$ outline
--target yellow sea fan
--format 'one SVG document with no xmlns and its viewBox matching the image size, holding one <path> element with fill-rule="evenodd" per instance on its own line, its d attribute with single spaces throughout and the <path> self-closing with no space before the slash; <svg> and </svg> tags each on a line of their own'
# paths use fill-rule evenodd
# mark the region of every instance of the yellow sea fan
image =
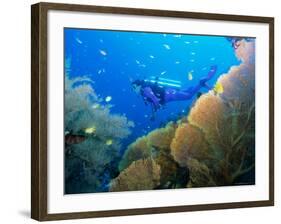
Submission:
<svg viewBox="0 0 281 224">
<path fill-rule="evenodd" d="M 114 192 L 119 191 L 142 190 L 151 190 L 158 186 L 160 183 L 160 177 L 161 171 L 160 167 L 156 162 L 151 159 L 142 159 L 132 163 L 130 166 L 120 173 L 118 177 L 111 181 L 110 187 L 110 191 Z"/>
<path fill-rule="evenodd" d="M 160 149 L 164 149 L 169 150 L 170 146 L 170 144 L 174 136 L 175 132 L 176 129 L 174 124 L 170 123 L 165 126 L 167 127 L 157 129 L 153 131 L 147 136 L 148 142 L 149 145 Z"/>
<path fill-rule="evenodd" d="M 187 166 L 187 162 L 189 158 L 191 158 L 204 159 L 208 157 L 208 145 L 201 130 L 198 128 L 189 124 L 184 123 L 186 124 L 182 124 L 177 128 L 174 139 L 172 140 L 171 147 L 171 153 L 174 159 L 182 166 Z"/>
<path fill-rule="evenodd" d="M 137 160 L 146 158 L 150 156 L 151 152 L 150 148 L 148 145 L 147 138 L 145 137 L 140 137 L 134 142 L 128 146 L 122 159 L 120 162 L 119 166 L 119 170 L 121 171 L 128 167 L 132 162 Z"/>
<path fill-rule="evenodd" d="M 201 96 L 196 102 L 194 106 L 191 110 L 189 114 L 188 119 L 189 123 L 197 127 L 202 130 L 205 135 L 208 142 L 217 145 L 218 139 L 219 138 L 217 130 L 222 124 L 223 122 L 224 114 L 225 110 L 224 105 L 222 101 L 219 96 L 216 96 L 209 92 L 209 93 Z"/>
</svg>

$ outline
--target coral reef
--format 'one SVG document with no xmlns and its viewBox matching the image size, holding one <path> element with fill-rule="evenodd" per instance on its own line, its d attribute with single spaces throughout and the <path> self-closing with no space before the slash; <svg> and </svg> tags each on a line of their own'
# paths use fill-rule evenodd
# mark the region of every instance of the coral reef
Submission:
<svg viewBox="0 0 281 224">
<path fill-rule="evenodd" d="M 241 61 L 240 65 L 232 67 L 227 74 L 221 75 L 216 84 L 217 89 L 211 90 L 207 93 L 200 96 L 191 109 L 188 115 L 177 122 L 177 124 L 169 123 L 166 127 L 157 129 L 138 139 L 129 146 L 119 165 L 120 175 L 112 182 L 112 186 L 121 186 L 117 190 L 123 189 L 127 190 L 148 189 L 162 189 L 171 188 L 194 187 L 223 186 L 241 184 L 254 184 L 255 159 L 255 73 L 254 42 L 241 41 L 236 51 L 236 55 Z M 161 171 L 160 178 L 157 186 L 153 185 L 146 187 L 142 187 L 135 176 L 138 173 L 136 163 L 140 163 L 145 160 L 151 160 L 160 167 Z M 113 187 L 112 192 L 117 188 Z M 143 186 L 147 186 L 146 182 Z"/>
<path fill-rule="evenodd" d="M 187 187 L 192 187 L 232 185 L 240 182 L 244 175 L 250 172 L 254 172 L 255 160 L 255 100 L 254 95 L 255 91 L 254 58 L 254 42 L 242 42 L 237 50 L 237 56 L 241 58 L 242 63 L 238 66 L 233 67 L 228 74 L 222 75 L 217 82 L 220 82 L 223 87 L 224 92 L 217 94 L 211 91 L 198 99 L 188 115 L 188 124 L 179 127 L 172 142 L 171 147 L 173 158 L 183 166 L 188 166 L 190 173 L 190 181 Z"/>
<path fill-rule="evenodd" d="M 168 154 L 170 150 L 170 143 L 173 139 L 176 128 L 176 125 L 171 122 L 164 127 L 165 128 L 160 128 L 155 130 L 151 132 L 146 136 L 144 136 L 139 138 L 134 142 L 130 145 L 128 147 L 124 155 L 122 160 L 119 165 L 119 170 L 121 171 L 128 167 L 132 162 L 141 159 L 153 156 L 158 152 L 155 151 L 166 151 Z"/>
<path fill-rule="evenodd" d="M 158 187 L 162 189 L 171 188 L 177 188 L 181 187 L 186 186 L 187 181 L 188 177 L 188 170 L 179 166 L 178 164 L 173 158 L 171 154 L 170 147 L 171 142 L 174 137 L 177 125 L 170 121 L 165 127 L 157 129 L 151 132 L 147 136 L 139 137 L 133 144 L 129 145 L 119 165 L 120 175 L 122 175 L 126 168 L 135 161 L 143 159 L 152 158 L 161 168 L 161 174 L 160 183 Z"/>
<path fill-rule="evenodd" d="M 200 95 L 186 116 L 174 123 L 170 122 L 165 127 L 154 130 L 146 135 L 139 138 L 128 146 L 120 162 L 120 142 L 130 134 L 130 128 L 134 125 L 126 117 L 110 114 L 110 107 L 102 104 L 92 88 L 91 81 L 86 78 L 70 79 L 66 75 L 65 101 L 66 159 L 65 165 L 66 193 L 84 192 L 117 191 L 163 189 L 194 187 L 223 186 L 255 183 L 255 62 L 255 41 L 245 41 L 241 40 L 235 52 L 241 63 L 237 66 L 233 66 L 226 74 L 222 74 L 217 81 L 214 89 L 205 94 Z"/>
<path fill-rule="evenodd" d="M 119 170 L 121 171 L 127 168 L 132 162 L 140 159 L 144 159 L 150 157 L 152 153 L 150 148 L 146 137 L 144 136 L 139 138 L 136 141 L 129 145 L 122 159 L 119 164 Z"/>
<path fill-rule="evenodd" d="M 134 162 L 127 168 L 116 178 L 111 181 L 110 186 L 110 191 L 120 191 L 141 190 L 151 190 L 156 188 L 160 183 L 160 177 L 161 169 L 159 165 L 152 159 L 142 159 Z"/>
<path fill-rule="evenodd" d="M 207 141 L 205 140 L 203 132 L 198 128 L 197 127 L 190 124 L 184 123 L 182 123 L 177 129 L 174 137 L 171 143 L 171 153 L 177 162 L 183 167 L 187 165 L 186 161 L 190 158 L 194 157 L 194 155 L 201 160 L 207 159 L 209 156 L 208 149 L 209 151 L 209 146 Z"/>
<path fill-rule="evenodd" d="M 97 96 L 92 87 L 90 78 L 83 78 L 69 79 L 66 73 L 65 80 L 65 130 L 66 134 L 65 139 L 65 188 L 66 193 L 75 193 L 104 191 L 108 186 L 109 180 L 117 175 L 118 165 L 116 161 L 120 155 L 120 140 L 126 138 L 130 133 L 130 128 L 134 125 L 124 116 L 111 114 L 109 106 L 100 104 L 100 100 Z M 100 105 L 95 107 L 91 105 Z"/>
<path fill-rule="evenodd" d="M 188 115 L 188 122 L 192 125 L 199 128 L 199 129 L 203 129 L 205 136 L 210 143 L 215 145 L 218 144 L 217 139 L 219 139 L 219 137 L 217 131 L 218 126 L 225 125 L 223 122 L 222 118 L 224 115 L 226 111 L 224 109 L 223 103 L 219 96 L 215 96 L 214 94 L 210 93 L 202 95 L 202 96 L 198 99 Z"/>
<path fill-rule="evenodd" d="M 197 161 L 199 160 L 189 158 L 187 161 L 187 163 L 190 173 L 190 179 L 187 185 L 187 187 L 206 187 L 215 186 L 217 185 L 213 178 L 213 177 L 209 168 L 205 163 L 201 162 Z"/>
</svg>

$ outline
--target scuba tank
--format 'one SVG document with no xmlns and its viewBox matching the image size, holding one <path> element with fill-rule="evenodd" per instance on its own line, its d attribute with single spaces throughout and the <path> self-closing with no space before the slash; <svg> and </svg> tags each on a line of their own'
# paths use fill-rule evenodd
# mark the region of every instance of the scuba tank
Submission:
<svg viewBox="0 0 281 224">
<path fill-rule="evenodd" d="M 181 87 L 181 82 L 176 80 L 169 79 L 158 77 L 152 76 L 148 79 L 143 80 L 146 82 L 150 82 L 151 83 L 156 84 L 160 87 L 168 87 L 177 89 L 181 89 L 182 85 Z"/>
</svg>

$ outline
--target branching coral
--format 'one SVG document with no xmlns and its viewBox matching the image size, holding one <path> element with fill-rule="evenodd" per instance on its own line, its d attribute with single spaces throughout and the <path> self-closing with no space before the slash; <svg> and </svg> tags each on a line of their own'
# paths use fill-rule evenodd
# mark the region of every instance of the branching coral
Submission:
<svg viewBox="0 0 281 224">
<path fill-rule="evenodd" d="M 104 105 L 100 105 L 100 100 L 95 93 L 91 85 L 91 80 L 87 78 L 83 78 L 69 79 L 66 74 L 65 81 L 65 131 L 67 134 L 65 156 L 65 179 L 66 193 L 74 193 L 91 192 L 104 191 L 111 177 L 116 175 L 117 164 L 116 160 L 119 156 L 120 144 L 120 140 L 127 137 L 130 133 L 130 128 L 134 125 L 124 116 L 111 114 L 108 106 Z M 80 136 L 83 141 L 70 141 L 71 139 Z M 91 107 L 96 104 L 100 106 Z M 75 144 L 70 143 L 75 142 Z"/>
<path fill-rule="evenodd" d="M 127 137 L 130 133 L 129 128 L 133 126 L 133 123 L 127 120 L 125 116 L 118 115 L 114 115 L 110 114 L 110 110 L 108 106 L 99 104 L 100 100 L 95 93 L 89 82 L 88 78 L 79 78 L 71 80 L 66 77 L 65 80 L 65 129 L 74 133 L 85 130 L 87 128 L 91 127 L 95 127 L 96 135 L 102 138 L 117 138 L 119 139 Z M 96 109 L 91 106 L 95 104 L 99 105 Z"/>
<path fill-rule="evenodd" d="M 132 163 L 131 165 L 122 172 L 120 174 L 118 177 L 111 181 L 110 187 L 110 191 L 120 191 L 141 190 L 151 190 L 156 188 L 160 183 L 160 177 L 161 171 L 160 167 L 156 162 L 151 159 L 142 159 Z"/>
</svg>

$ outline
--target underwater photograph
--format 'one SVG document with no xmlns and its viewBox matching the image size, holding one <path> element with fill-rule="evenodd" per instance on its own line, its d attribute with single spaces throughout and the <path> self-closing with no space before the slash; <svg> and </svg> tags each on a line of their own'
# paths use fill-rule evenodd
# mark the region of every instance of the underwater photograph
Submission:
<svg viewBox="0 0 281 224">
<path fill-rule="evenodd" d="M 64 29 L 64 193 L 69 194 L 173 189 L 251 185 L 255 183 L 255 38 L 172 33 L 166 33 L 69 28 Z"/>
</svg>

